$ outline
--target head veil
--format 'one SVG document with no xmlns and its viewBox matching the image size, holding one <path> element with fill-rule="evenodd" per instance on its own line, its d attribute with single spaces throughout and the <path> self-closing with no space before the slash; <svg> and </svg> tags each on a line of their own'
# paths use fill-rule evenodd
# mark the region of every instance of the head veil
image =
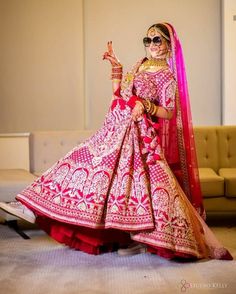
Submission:
<svg viewBox="0 0 236 294">
<path fill-rule="evenodd" d="M 193 129 L 192 124 L 192 120 L 187 82 L 183 56 L 180 42 L 174 29 L 169 23 L 163 23 L 168 29 L 170 35 L 171 49 L 171 53 L 168 59 L 168 62 L 171 69 L 177 82 L 177 85 L 175 101 L 175 109 L 173 117 L 171 120 L 160 119 L 160 132 L 161 144 L 167 161 L 170 167 L 177 178 L 181 186 L 191 203 L 203 218 L 205 219 L 205 213 L 200 186 L 198 168 Z"/>
</svg>

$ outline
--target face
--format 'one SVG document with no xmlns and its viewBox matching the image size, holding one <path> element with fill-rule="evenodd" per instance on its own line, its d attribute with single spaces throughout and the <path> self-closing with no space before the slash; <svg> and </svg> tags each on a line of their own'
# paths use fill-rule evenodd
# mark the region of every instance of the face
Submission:
<svg viewBox="0 0 236 294">
<path fill-rule="evenodd" d="M 148 41 L 145 45 L 146 48 L 152 58 L 165 58 L 168 52 L 168 41 L 154 28 L 153 28 L 149 30 L 146 40 Z M 150 42 L 151 40 L 151 44 Z"/>
</svg>

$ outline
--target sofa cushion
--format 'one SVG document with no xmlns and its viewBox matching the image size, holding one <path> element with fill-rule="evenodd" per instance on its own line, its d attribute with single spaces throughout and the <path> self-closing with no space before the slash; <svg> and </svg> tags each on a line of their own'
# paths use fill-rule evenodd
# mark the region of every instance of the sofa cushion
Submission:
<svg viewBox="0 0 236 294">
<path fill-rule="evenodd" d="M 223 177 L 218 175 L 213 169 L 209 168 L 199 168 L 199 175 L 202 193 L 204 197 L 213 197 L 220 196 L 224 195 L 224 179 Z"/>
<path fill-rule="evenodd" d="M 220 126 L 216 128 L 217 132 L 218 138 L 219 152 L 219 168 L 236 168 L 236 127 L 234 126 Z"/>
<path fill-rule="evenodd" d="M 61 158 L 65 156 L 71 149 L 85 141 L 85 140 L 95 132 L 91 130 L 85 130 L 83 131 L 41 131 L 34 132 L 30 134 L 30 170 L 33 174 L 40 175 L 57 162 Z"/>
<path fill-rule="evenodd" d="M 217 215 L 227 215 L 234 214 L 235 217 L 236 205 L 236 203 L 235 198 L 219 197 L 205 197 L 203 200 L 204 206 L 207 213 L 207 214 L 212 212 L 213 213 L 217 213 Z"/>
<path fill-rule="evenodd" d="M 196 148 L 197 158 L 198 162 L 198 166 L 202 168 L 210 168 L 217 172 L 219 167 L 218 160 L 218 152 L 217 137 L 216 128 L 211 126 L 200 126 L 198 127 L 194 127 L 194 133 Z"/>
<path fill-rule="evenodd" d="M 219 171 L 219 175 L 223 177 L 224 177 L 225 181 L 225 196 L 228 197 L 236 197 L 236 168 L 221 168 Z"/>
<path fill-rule="evenodd" d="M 15 196 L 20 192 L 27 186 L 33 182 L 36 178 L 36 177 L 26 170 L 20 169 L 0 169 L 0 201 L 7 202 L 15 200 Z"/>
</svg>

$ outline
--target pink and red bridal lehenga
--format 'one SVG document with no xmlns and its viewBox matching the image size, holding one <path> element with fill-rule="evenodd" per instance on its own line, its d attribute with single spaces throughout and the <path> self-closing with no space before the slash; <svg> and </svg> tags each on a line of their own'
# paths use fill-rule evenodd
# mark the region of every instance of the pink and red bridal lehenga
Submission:
<svg viewBox="0 0 236 294">
<path fill-rule="evenodd" d="M 34 182 L 19 194 L 16 198 L 36 213 L 39 226 L 55 239 L 71 247 L 88 253 L 95 254 L 114 250 L 114 248 L 126 245 L 132 240 L 146 244 L 148 251 L 167 258 L 181 257 L 186 258 L 205 258 L 232 259 L 230 253 L 220 244 L 204 221 L 204 213 L 197 171 L 196 157 L 193 138 L 187 92 L 181 49 L 174 30 L 170 25 L 166 24 L 171 34 L 172 56 L 169 61 L 169 66 L 162 69 L 157 72 L 150 72 L 139 70 L 140 66 L 146 59 L 139 61 L 123 79 L 121 89 L 115 93 L 117 98 L 113 100 L 102 127 L 91 137 L 68 153 Z M 141 98 L 149 99 L 161 106 L 174 110 L 174 117 L 170 121 L 164 120 L 158 120 L 145 114 L 142 120 L 134 122 L 131 117 L 131 112 L 136 100 Z M 177 69 L 175 65 L 179 66 L 181 70 Z"/>
</svg>

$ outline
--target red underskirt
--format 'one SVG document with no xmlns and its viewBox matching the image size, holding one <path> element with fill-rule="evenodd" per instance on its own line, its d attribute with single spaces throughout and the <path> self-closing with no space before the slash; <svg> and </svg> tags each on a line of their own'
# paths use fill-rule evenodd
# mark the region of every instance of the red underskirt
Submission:
<svg viewBox="0 0 236 294">
<path fill-rule="evenodd" d="M 102 253 L 115 251 L 119 248 L 123 248 L 127 246 L 133 242 L 130 237 L 129 232 L 125 232 L 120 230 L 112 229 L 95 229 L 79 226 L 69 224 L 61 222 L 51 219 L 47 217 L 38 215 L 36 222 L 39 226 L 42 229 L 55 240 L 68 246 L 74 249 L 82 251 L 91 254 L 97 255 Z M 153 254 L 155 254 L 168 259 L 177 259 L 194 260 L 198 259 L 195 256 L 179 252 L 175 252 L 171 250 L 159 247 L 147 246 L 147 251 Z"/>
</svg>

